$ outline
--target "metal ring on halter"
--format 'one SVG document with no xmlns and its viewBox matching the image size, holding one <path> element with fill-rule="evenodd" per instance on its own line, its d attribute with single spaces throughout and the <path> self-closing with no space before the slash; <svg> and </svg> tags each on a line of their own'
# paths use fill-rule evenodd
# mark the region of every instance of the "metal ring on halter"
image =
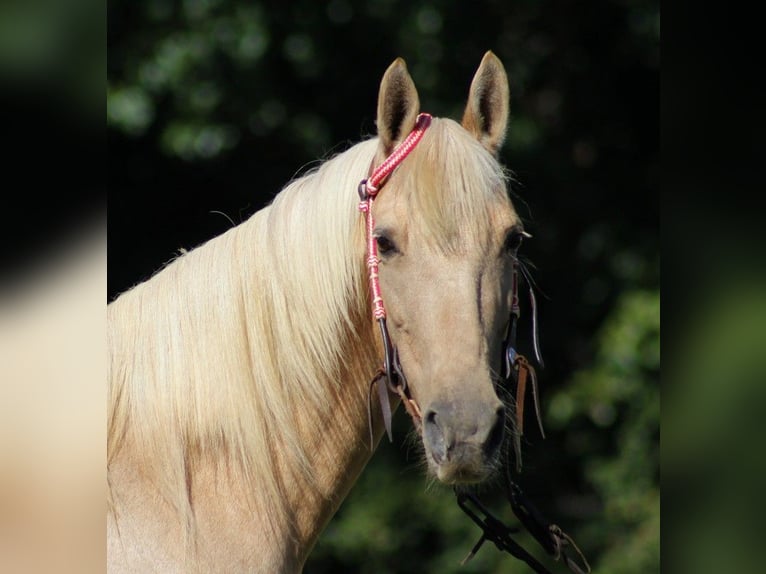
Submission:
<svg viewBox="0 0 766 574">
<path fill-rule="evenodd" d="M 364 179 L 359 182 L 357 191 L 361 201 L 365 201 L 369 198 L 369 194 L 368 194 L 366 185 L 368 180 Z"/>
<path fill-rule="evenodd" d="M 512 369 L 518 355 L 518 354 L 514 347 L 509 344 L 506 349 L 506 379 L 510 377 L 512 373 Z"/>
<path fill-rule="evenodd" d="M 407 380 L 402 369 L 398 354 L 398 348 L 394 346 L 393 351 L 393 367 L 396 374 L 399 380 L 399 386 L 401 387 L 402 391 L 407 392 L 408 388 Z"/>
<path fill-rule="evenodd" d="M 392 346 L 386 324 L 385 318 L 378 319 L 383 341 L 384 353 L 384 364 L 385 374 L 389 388 L 393 393 L 397 393 L 397 388 L 399 385 L 394 381 L 398 377 L 393 365 L 393 353 Z"/>
<path fill-rule="evenodd" d="M 509 379 L 512 373 L 512 369 L 519 352 L 515 350 L 517 334 L 517 326 L 518 318 L 517 314 L 512 312 L 510 317 L 510 321 L 507 336 L 504 343 L 505 347 L 504 351 L 504 355 L 506 371 L 505 378 Z"/>
</svg>

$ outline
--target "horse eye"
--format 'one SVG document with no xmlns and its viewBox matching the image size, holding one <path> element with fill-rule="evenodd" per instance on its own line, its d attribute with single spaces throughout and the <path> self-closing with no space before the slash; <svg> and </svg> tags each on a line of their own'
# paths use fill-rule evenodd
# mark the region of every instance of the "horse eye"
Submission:
<svg viewBox="0 0 766 574">
<path fill-rule="evenodd" d="M 517 251 L 521 244 L 523 239 L 523 232 L 517 229 L 512 229 L 508 234 L 505 239 L 504 248 L 506 252 L 511 253 Z"/>
<path fill-rule="evenodd" d="M 382 255 L 386 255 L 394 253 L 397 251 L 396 245 L 387 236 L 382 235 L 377 237 L 376 238 L 378 252 Z"/>
</svg>

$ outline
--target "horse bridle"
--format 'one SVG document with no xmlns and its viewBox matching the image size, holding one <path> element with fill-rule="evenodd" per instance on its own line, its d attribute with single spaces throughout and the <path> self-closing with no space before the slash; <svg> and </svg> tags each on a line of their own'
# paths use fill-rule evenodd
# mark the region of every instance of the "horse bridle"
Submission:
<svg viewBox="0 0 766 574">
<path fill-rule="evenodd" d="M 377 385 L 384 425 L 390 441 L 393 441 L 391 425 L 391 408 L 388 395 L 389 390 L 400 397 L 405 408 L 412 418 L 416 426 L 420 426 L 422 416 L 418 405 L 412 398 L 405 377 L 398 359 L 396 348 L 392 345 L 386 322 L 386 313 L 380 289 L 378 271 L 380 260 L 378 256 L 377 243 L 374 234 L 374 218 L 372 212 L 372 204 L 380 189 L 385 183 L 388 177 L 417 145 L 431 122 L 432 116 L 426 113 L 422 113 L 417 116 L 414 128 L 408 135 L 372 173 L 368 178 L 362 180 L 358 186 L 358 193 L 360 198 L 359 209 L 365 217 L 367 256 L 366 262 L 369 273 L 369 281 L 372 298 L 373 317 L 379 324 L 384 350 L 384 365 L 370 382 L 370 390 Z M 370 425 L 371 445 L 372 441 L 371 396 L 368 400 L 368 418 Z"/>
<path fill-rule="evenodd" d="M 503 346 L 503 357 L 506 369 L 505 378 L 502 385 L 503 391 L 512 395 L 516 403 L 515 418 L 514 448 L 517 474 L 521 472 L 521 439 L 523 432 L 525 393 L 527 382 L 531 383 L 535 413 L 541 435 L 545 438 L 539 404 L 539 397 L 535 370 L 526 358 L 516 350 L 517 325 L 521 315 L 518 295 L 519 263 L 517 259 L 513 267 L 511 315 L 506 339 Z M 527 530 L 555 561 L 563 558 L 564 563 L 574 574 L 585 574 L 591 571 L 587 560 L 572 538 L 556 524 L 549 521 L 543 514 L 524 494 L 520 487 L 512 478 L 508 452 L 506 453 L 505 484 L 509 502 L 514 513 Z M 487 509 L 474 494 L 454 488 L 459 507 L 482 529 L 482 535 L 462 563 L 468 562 L 486 541 L 491 541 L 500 549 L 527 563 L 536 573 L 545 574 L 551 573 L 513 539 L 510 534 L 517 533 L 519 529 L 506 526 Z M 528 280 L 532 317 L 532 336 L 534 353 L 539 365 L 544 366 L 539 345 L 537 322 L 537 306 L 532 284 Z M 571 549 L 580 560 L 580 564 L 567 552 Z"/>
<path fill-rule="evenodd" d="M 376 385 L 384 425 L 388 438 L 392 441 L 392 414 L 388 391 L 398 395 L 417 428 L 421 426 L 422 416 L 419 406 L 412 397 L 395 347 L 392 343 L 386 323 L 386 314 L 379 283 L 379 260 L 372 211 L 373 201 L 389 176 L 417 145 L 431 122 L 433 116 L 422 112 L 417 117 L 414 129 L 371 174 L 358 184 L 359 208 L 365 218 L 368 275 L 372 300 L 373 318 L 378 322 L 384 354 L 383 365 L 371 380 L 368 398 L 368 419 L 372 449 L 374 445 L 372 425 L 372 387 Z M 521 471 L 521 438 L 523 434 L 524 406 L 527 382 L 531 384 L 535 413 L 541 433 L 544 438 L 535 370 L 526 358 L 517 351 L 516 343 L 518 322 L 521 316 L 518 292 L 520 266 L 517 259 L 513 266 L 510 322 L 503 348 L 503 360 L 505 367 L 504 391 L 514 397 L 516 406 L 515 419 L 514 447 L 517 473 Z M 512 479 L 510 467 L 506 461 L 505 479 L 509 501 L 515 514 L 530 533 L 555 560 L 561 559 L 576 574 L 590 573 L 590 566 L 572 539 L 557 525 L 552 523 L 526 498 L 518 485 Z M 520 529 L 506 526 L 486 509 L 474 494 L 455 489 L 458 505 L 482 530 L 482 536 L 462 563 L 469 561 L 488 539 L 498 548 L 527 563 L 536 573 L 545 574 L 551 573 L 510 536 Z M 532 315 L 532 336 L 534 352 L 539 366 L 544 366 L 540 351 L 537 324 L 537 306 L 532 284 L 528 280 Z M 566 552 L 571 547 L 582 561 L 580 565 Z"/>
</svg>

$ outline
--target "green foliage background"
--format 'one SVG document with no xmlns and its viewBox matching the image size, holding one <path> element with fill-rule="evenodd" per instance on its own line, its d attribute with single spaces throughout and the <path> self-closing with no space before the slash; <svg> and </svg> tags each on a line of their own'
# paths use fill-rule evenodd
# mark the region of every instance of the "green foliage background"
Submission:
<svg viewBox="0 0 766 574">
<path fill-rule="evenodd" d="M 524 246 L 540 290 L 540 321 L 546 368 L 540 374 L 547 441 L 531 431 L 525 439 L 525 468 L 519 480 L 531 498 L 577 540 L 597 573 L 659 572 L 659 412 L 659 2 L 649 1 L 538 2 L 533 0 L 476 2 L 377 0 L 368 1 L 110 0 L 107 10 L 107 136 L 109 148 L 109 298 L 153 273 L 180 248 L 193 246 L 243 220 L 266 203 L 299 171 L 373 132 L 377 90 L 382 72 L 396 56 L 404 57 L 419 90 L 422 110 L 459 119 L 472 76 L 484 52 L 490 48 L 503 60 L 511 81 L 512 119 L 501 159 L 514 173 L 513 199 L 534 239 Z M 526 567 L 489 545 L 464 568 L 458 565 L 480 534 L 460 512 L 450 491 L 424 480 L 405 416 L 397 415 L 395 444 L 384 443 L 316 547 L 305 572 L 526 572 Z M 510 522 L 512 517 L 498 490 L 488 486 L 485 497 L 495 511 Z M 533 540 L 520 534 L 523 545 L 536 550 Z"/>
</svg>

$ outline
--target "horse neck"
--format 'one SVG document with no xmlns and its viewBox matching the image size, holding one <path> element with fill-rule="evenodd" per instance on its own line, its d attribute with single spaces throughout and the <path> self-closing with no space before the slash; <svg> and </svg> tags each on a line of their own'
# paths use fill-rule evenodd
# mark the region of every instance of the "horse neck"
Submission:
<svg viewBox="0 0 766 574">
<path fill-rule="evenodd" d="M 315 174 L 286 188 L 269 208 L 259 213 L 244 228 L 245 245 L 258 245 L 247 253 L 261 261 L 242 265 L 246 269 L 259 269 L 252 288 L 260 295 L 246 298 L 246 314 L 250 331 L 248 337 L 254 341 L 266 331 L 270 352 L 258 356 L 277 359 L 272 368 L 286 393 L 279 404 L 293 407 L 283 413 L 271 411 L 281 423 L 276 428 L 287 429 L 277 456 L 286 486 L 284 490 L 296 520 L 297 531 L 292 534 L 304 542 L 306 552 L 341 502 L 372 454 L 367 415 L 369 382 L 379 364 L 382 350 L 371 320 L 364 264 L 364 234 L 361 216 L 357 211 L 356 185 L 370 164 L 370 154 L 350 151 L 351 157 L 341 157 L 325 165 Z M 377 422 L 374 427 L 374 445 L 380 438 L 382 430 Z M 343 174 L 340 182 L 333 170 Z M 352 159 L 357 168 L 346 165 Z"/>
<path fill-rule="evenodd" d="M 280 538 L 274 544 L 302 560 L 370 457 L 367 418 L 367 384 L 379 362 L 380 351 L 370 318 L 365 286 L 362 224 L 355 210 L 355 187 L 369 164 L 374 146 L 368 144 L 333 167 L 329 162 L 315 174 L 292 184 L 268 207 L 243 224 L 173 262 L 150 281 L 130 291 L 109 307 L 110 389 L 109 461 L 116 466 L 122 449 L 123 461 L 136 461 L 171 506 L 205 531 L 206 512 L 216 514 L 224 487 L 245 503 L 226 515 L 250 526 L 241 531 L 248 541 L 254 536 Z M 219 468 L 227 468 L 222 487 Z M 375 424 L 376 443 L 383 431 Z M 120 489 L 118 475 L 109 480 Z"/>
<path fill-rule="evenodd" d="M 243 230 L 243 244 L 253 247 L 245 253 L 260 261 L 242 262 L 243 269 L 257 269 L 252 290 L 258 296 L 245 296 L 250 340 L 266 339 L 271 348 L 257 357 L 272 363 L 267 368 L 284 389 L 278 404 L 291 407 L 285 410 L 274 408 L 270 413 L 279 429 L 281 445 L 272 451 L 280 477 L 282 502 L 294 519 L 288 530 L 295 543 L 295 553 L 305 558 L 318 536 L 349 491 L 373 452 L 369 440 L 367 413 L 369 382 L 380 362 L 381 351 L 371 318 L 364 263 L 364 234 L 362 217 L 357 210 L 356 185 L 370 163 L 369 152 L 357 157 L 340 157 L 322 167 L 317 173 L 286 188 L 269 208 L 258 214 Z M 383 432 L 378 422 L 374 427 L 375 445 Z M 349 159 L 356 160 L 356 169 L 347 165 Z"/>
<path fill-rule="evenodd" d="M 366 176 L 378 143 L 374 140 L 359 145 L 321 167 L 316 173 L 291 185 L 247 227 L 245 244 L 257 244 L 259 248 L 247 251 L 254 257 L 262 257 L 268 272 L 259 274 L 259 297 L 246 298 L 253 307 L 246 315 L 269 320 L 270 344 L 275 345 L 268 357 L 279 357 L 280 379 L 289 392 L 287 404 L 295 406 L 279 429 L 291 428 L 295 438 L 283 437 L 283 446 L 277 456 L 285 482 L 284 495 L 295 518 L 293 536 L 298 542 L 297 551 L 304 558 L 364 468 L 383 432 L 381 420 L 374 416 L 372 445 L 368 425 L 369 382 L 381 363 L 382 351 L 377 328 L 372 322 L 365 263 L 365 233 L 356 190 L 359 181 Z M 288 348 L 300 351 L 300 359 L 291 360 L 278 350 Z M 260 333 L 264 326 L 251 325 Z M 260 267 L 254 262 L 245 269 Z"/>
</svg>

